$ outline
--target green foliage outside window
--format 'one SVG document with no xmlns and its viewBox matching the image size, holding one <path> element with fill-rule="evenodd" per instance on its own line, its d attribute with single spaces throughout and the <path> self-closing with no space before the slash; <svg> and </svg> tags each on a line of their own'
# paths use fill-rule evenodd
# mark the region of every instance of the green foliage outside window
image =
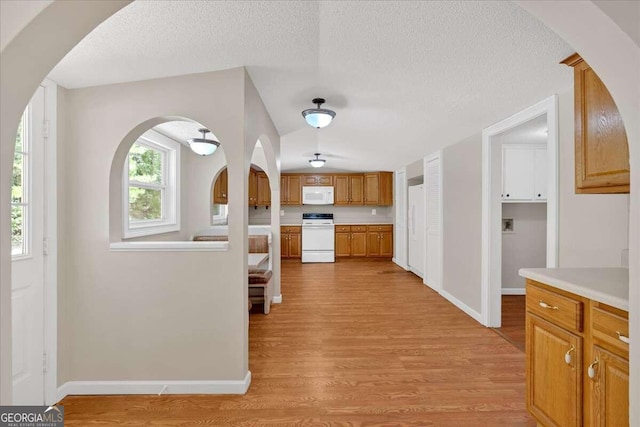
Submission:
<svg viewBox="0 0 640 427">
<path fill-rule="evenodd" d="M 12 178 L 11 203 L 12 203 L 11 212 L 11 234 L 12 254 L 24 254 L 24 248 L 23 241 L 24 237 L 24 207 L 19 205 L 12 205 L 15 203 L 22 203 L 26 201 L 23 198 L 23 191 L 24 185 L 23 176 L 25 155 L 22 153 L 23 149 L 23 120 L 21 120 L 18 126 L 16 137 L 16 142 L 13 167 Z"/>
<path fill-rule="evenodd" d="M 130 220 L 153 220 L 162 219 L 162 191 L 160 187 L 156 189 L 137 186 L 136 183 L 143 183 L 161 186 L 164 184 L 162 175 L 163 171 L 163 153 L 140 144 L 135 143 L 130 150 L 128 159 L 129 173 L 129 216 Z"/>
</svg>

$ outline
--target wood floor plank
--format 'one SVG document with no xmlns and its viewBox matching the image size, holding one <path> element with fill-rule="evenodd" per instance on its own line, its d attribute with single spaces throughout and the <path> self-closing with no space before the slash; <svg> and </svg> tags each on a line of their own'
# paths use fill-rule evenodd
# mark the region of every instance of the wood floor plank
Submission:
<svg viewBox="0 0 640 427">
<path fill-rule="evenodd" d="M 302 264 L 297 261 L 283 261 L 282 276 L 283 304 L 273 306 L 269 316 L 256 311 L 250 315 L 250 365 L 252 384 L 247 394 L 242 396 L 182 395 L 148 396 L 71 396 L 64 398 L 66 425 L 235 426 L 536 426 L 525 410 L 524 354 L 492 331 L 481 326 L 423 284 L 420 279 L 387 261 L 367 261 L 320 264 Z"/>
</svg>

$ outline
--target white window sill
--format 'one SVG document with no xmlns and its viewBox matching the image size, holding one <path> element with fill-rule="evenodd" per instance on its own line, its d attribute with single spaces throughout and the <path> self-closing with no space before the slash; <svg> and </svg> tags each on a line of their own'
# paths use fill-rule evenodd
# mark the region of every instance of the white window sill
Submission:
<svg viewBox="0 0 640 427">
<path fill-rule="evenodd" d="M 152 242 L 115 242 L 110 244 L 110 251 L 121 251 L 130 252 L 139 251 L 148 252 L 159 251 L 182 252 L 216 252 L 229 250 L 229 242 L 213 242 L 203 241 L 199 242 L 187 241 L 154 241 Z"/>
<path fill-rule="evenodd" d="M 171 223 L 165 224 L 161 223 L 158 224 L 134 227 L 124 230 L 123 234 L 123 238 L 131 238 L 147 236 L 166 233 L 180 231 L 180 226 L 176 223 Z"/>
</svg>

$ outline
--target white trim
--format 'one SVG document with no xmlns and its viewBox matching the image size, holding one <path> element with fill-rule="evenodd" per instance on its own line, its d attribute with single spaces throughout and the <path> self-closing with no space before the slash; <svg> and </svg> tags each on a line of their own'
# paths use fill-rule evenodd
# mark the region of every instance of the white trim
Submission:
<svg viewBox="0 0 640 427">
<path fill-rule="evenodd" d="M 205 241 L 142 241 L 140 242 L 114 242 L 110 244 L 110 251 L 164 251 L 181 252 L 208 251 L 212 252 L 219 251 L 229 251 L 229 243 L 225 241 L 211 241 L 213 242 Z"/>
<path fill-rule="evenodd" d="M 394 202 L 395 206 L 395 221 L 396 225 L 394 235 L 394 256 L 391 260 L 405 270 L 409 271 L 408 260 L 408 243 L 407 214 L 408 192 L 406 171 L 406 167 L 402 167 L 394 172 L 394 192 L 395 198 Z M 405 219 L 399 223 L 398 218 Z M 399 179 L 400 175 L 402 175 L 402 179 Z M 401 199 L 405 203 L 400 203 Z"/>
<path fill-rule="evenodd" d="M 43 232 L 46 244 L 44 259 L 44 352 L 47 356 L 47 364 L 44 376 L 44 404 L 49 405 L 56 403 L 57 383 L 57 357 L 58 353 L 57 338 L 57 303 L 57 290 L 58 286 L 57 273 L 58 254 L 57 249 L 57 147 L 57 91 L 58 87 L 55 82 L 45 79 L 42 85 L 44 89 L 45 119 L 48 123 L 48 134 L 45 139 L 44 168 L 45 185 L 44 208 L 44 228 Z"/>
<path fill-rule="evenodd" d="M 540 102 L 504 120 L 486 128 L 482 132 L 482 246 L 481 269 L 481 302 L 482 324 L 489 327 L 500 327 L 501 321 L 501 223 L 501 215 L 495 214 L 501 212 L 502 205 L 501 194 L 502 171 L 501 164 L 493 166 L 493 144 L 499 144 L 499 141 L 493 141 L 493 137 L 532 119 L 546 114 L 548 130 L 547 147 L 547 268 L 553 268 L 558 266 L 558 124 L 558 95 L 553 95 Z"/>
<path fill-rule="evenodd" d="M 427 285 L 427 286 L 431 287 L 430 285 L 424 282 L 425 277 L 423 276 L 425 275 L 412 267 L 410 265 L 408 268 L 408 271 L 423 279 L 423 284 Z"/>
<path fill-rule="evenodd" d="M 463 302 L 442 288 L 439 292 L 441 296 L 442 296 L 462 311 L 478 322 L 482 324 L 482 318 L 481 314 L 474 310 Z"/>
<path fill-rule="evenodd" d="M 282 296 L 282 294 L 275 296 L 272 299 L 272 303 L 277 304 L 281 304 L 283 299 Z"/>
<path fill-rule="evenodd" d="M 151 129 L 142 134 L 135 142 L 154 150 L 164 152 L 165 158 L 163 165 L 163 185 L 130 182 L 128 173 L 129 163 L 128 153 L 123 164 L 122 183 L 122 210 L 123 238 L 131 238 L 180 231 L 180 155 L 182 145 L 167 137 Z M 129 188 L 131 184 L 138 187 L 154 189 L 164 189 L 162 204 L 163 219 L 134 222 L 129 221 Z"/>
<path fill-rule="evenodd" d="M 444 243 L 443 236 L 444 214 L 443 173 L 442 152 L 439 150 L 425 157 L 423 161 L 424 179 L 424 211 L 426 216 L 428 197 L 428 185 L 427 181 L 428 177 L 427 172 L 427 164 L 433 161 L 437 161 L 440 175 L 439 178 L 439 189 L 438 189 L 440 197 L 439 204 L 440 227 L 439 234 L 439 240 L 438 244 L 440 253 L 439 274 L 440 282 L 432 286 L 433 285 L 423 282 L 436 291 L 439 292 L 443 289 L 443 275 L 444 251 L 443 253 Z M 426 279 L 429 280 L 428 275 L 428 257 L 427 259 L 428 253 L 427 247 L 428 241 L 428 218 L 425 222 L 425 234 L 424 238 L 425 246 L 424 250 L 425 258 L 424 262 Z"/>
<path fill-rule="evenodd" d="M 526 291 L 525 288 L 502 288 L 502 295 L 526 295 Z"/>
<path fill-rule="evenodd" d="M 57 402 L 70 395 L 111 395 L 122 394 L 126 395 L 147 394 L 246 394 L 251 382 L 251 373 L 249 370 L 243 380 L 212 380 L 208 381 L 188 380 L 182 381 L 178 380 L 122 381 L 68 381 L 57 389 Z"/>
</svg>

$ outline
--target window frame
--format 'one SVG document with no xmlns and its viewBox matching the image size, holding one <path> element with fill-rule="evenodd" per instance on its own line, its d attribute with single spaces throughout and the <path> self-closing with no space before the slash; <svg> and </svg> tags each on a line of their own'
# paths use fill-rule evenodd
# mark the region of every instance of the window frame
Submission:
<svg viewBox="0 0 640 427">
<path fill-rule="evenodd" d="M 220 214 L 217 215 L 213 214 L 213 205 L 212 207 L 211 224 L 214 225 L 227 225 L 228 223 L 228 205 L 226 204 L 218 204 L 219 207 L 220 205 Z"/>
<path fill-rule="evenodd" d="M 163 157 L 162 166 L 162 183 L 146 183 L 129 180 L 129 158 L 130 148 L 126 155 L 123 167 L 122 186 L 123 239 L 180 231 L 180 158 L 181 144 L 153 130 L 148 130 L 135 141 L 131 147 L 138 144 L 161 153 Z M 162 219 L 130 221 L 129 210 L 129 190 L 131 186 L 135 187 L 161 191 L 161 205 Z"/>
<path fill-rule="evenodd" d="M 32 248 L 31 231 L 32 225 L 31 221 L 32 215 L 31 216 L 32 205 L 31 201 L 32 169 L 32 155 L 31 151 L 32 141 L 32 107 L 30 103 L 25 109 L 21 118 L 22 130 L 22 149 L 18 152 L 14 149 L 13 163 L 15 160 L 15 154 L 18 153 L 22 156 L 22 202 L 16 202 L 10 201 L 11 208 L 19 206 L 22 210 L 22 244 L 23 252 L 18 254 L 13 254 L 13 244 L 11 248 L 12 261 L 24 260 L 32 258 Z"/>
</svg>

